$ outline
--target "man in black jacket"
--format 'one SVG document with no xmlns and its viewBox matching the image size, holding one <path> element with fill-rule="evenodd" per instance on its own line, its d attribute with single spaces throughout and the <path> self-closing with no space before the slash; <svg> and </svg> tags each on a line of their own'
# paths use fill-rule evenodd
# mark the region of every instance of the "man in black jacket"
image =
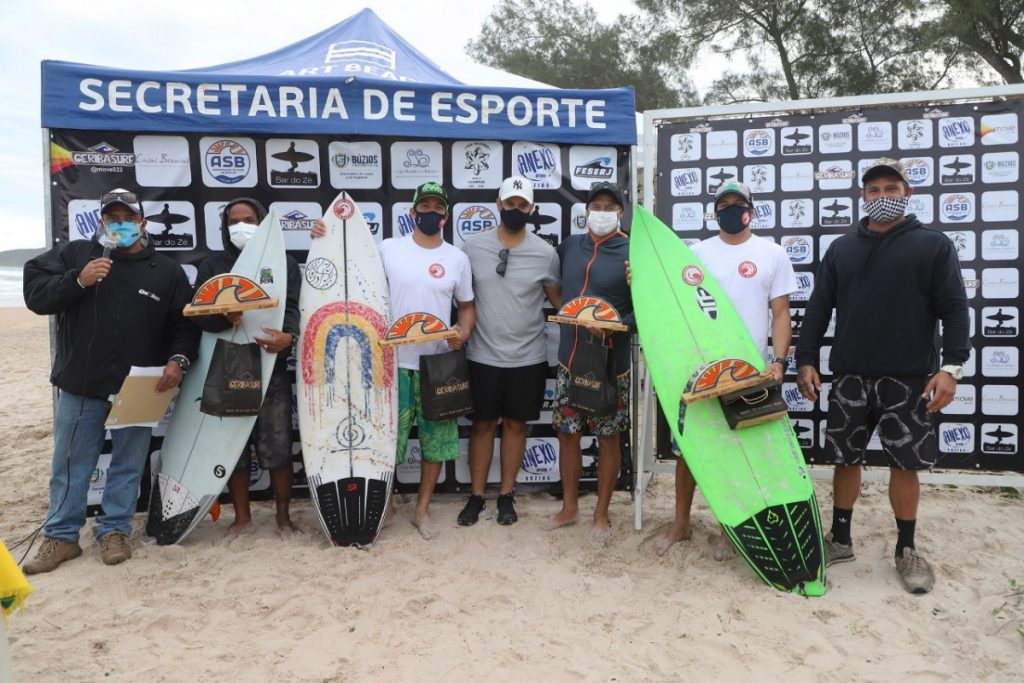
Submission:
<svg viewBox="0 0 1024 683">
<path fill-rule="evenodd" d="M 822 340 L 834 308 L 836 313 L 836 331 L 829 364 L 834 377 L 831 385 L 825 442 L 826 455 L 837 464 L 834 479 L 834 512 L 831 532 L 826 537 L 826 564 L 854 560 L 850 529 L 853 506 L 860 492 L 861 467 L 869 438 L 876 428 L 891 467 L 889 495 L 899 531 L 895 549 L 896 567 L 905 588 L 912 593 L 927 593 L 935 582 L 930 566 L 915 550 L 914 535 L 920 491 L 917 471 L 932 468 L 937 458 L 935 414 L 951 402 L 970 352 L 967 298 L 954 245 L 941 233 L 924 227 L 914 215 L 904 215 L 911 190 L 901 162 L 881 158 L 862 176 L 865 217 L 855 233 L 838 238 L 829 248 L 818 271 L 815 287 L 806 309 L 796 351 L 799 390 L 808 400 L 815 400 L 822 386 L 817 369 Z M 941 362 L 936 343 L 936 325 L 942 320 Z"/>
<path fill-rule="evenodd" d="M 301 276 L 297 261 L 287 255 L 287 292 L 283 330 L 263 328 L 264 335 L 254 338 L 267 351 L 278 355 L 250 442 L 261 467 L 269 471 L 277 508 L 276 521 L 281 537 L 287 537 L 298 531 L 290 519 L 289 509 L 292 483 L 292 388 L 287 366 L 288 355 L 299 333 L 299 295 L 301 284 Z M 222 212 L 221 229 L 224 251 L 207 257 L 197 268 L 196 287 L 200 286 L 211 278 L 231 271 L 241 251 L 266 215 L 266 209 L 255 199 L 240 197 L 227 202 Z M 228 482 L 236 518 L 229 531 L 236 535 L 245 531 L 252 520 L 249 501 L 250 455 L 248 445 L 244 450 Z M 214 333 L 224 331 L 240 323 L 243 312 L 220 315 L 196 316 L 196 322 L 204 330 Z"/>
<path fill-rule="evenodd" d="M 137 193 L 117 188 L 101 197 L 102 226 L 92 240 L 66 242 L 27 262 L 24 269 L 24 295 L 27 307 L 37 314 L 57 316 L 57 350 L 50 381 L 60 390 L 55 423 L 49 509 L 43 529 L 45 538 L 35 558 L 23 566 L 27 574 L 50 572 L 66 561 L 82 555 L 78 534 L 86 519 L 88 489 L 104 442 L 104 423 L 111 408 L 109 396 L 118 392 L 131 366 L 164 366 L 156 391 L 175 389 L 197 348 L 198 330 L 182 316 L 182 309 L 190 300 L 193 292 L 180 265 L 157 251 L 147 236 Z M 103 512 L 95 521 L 103 561 L 109 565 L 123 562 L 132 556 L 128 540 L 151 435 L 148 427 L 128 427 L 111 431 L 112 456 L 102 499 Z"/>
</svg>

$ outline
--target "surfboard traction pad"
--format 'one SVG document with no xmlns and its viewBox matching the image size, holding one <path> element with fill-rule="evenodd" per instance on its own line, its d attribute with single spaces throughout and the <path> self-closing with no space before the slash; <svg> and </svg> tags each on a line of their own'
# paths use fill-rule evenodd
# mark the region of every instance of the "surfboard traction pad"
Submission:
<svg viewBox="0 0 1024 683">
<path fill-rule="evenodd" d="M 807 597 L 825 595 L 824 538 L 815 531 L 820 528 L 820 514 L 814 493 L 805 501 L 769 506 L 736 526 L 721 525 L 737 551 L 764 582 L 782 591 L 798 593 Z M 682 433 L 687 404 L 679 401 L 678 430 Z M 700 376 L 703 367 L 694 375 L 694 379 Z M 692 378 L 686 389 L 692 389 Z"/>
<path fill-rule="evenodd" d="M 388 504 L 391 488 L 391 475 L 383 479 L 372 479 L 361 477 L 352 477 L 325 482 L 316 476 L 309 478 L 310 489 L 325 531 L 334 546 L 372 547 L 381 529 Z"/>
<path fill-rule="evenodd" d="M 198 500 L 182 488 L 182 495 L 176 497 L 176 502 L 164 494 L 170 485 L 175 484 L 181 486 L 165 473 L 159 473 L 157 484 L 152 490 L 146 526 L 146 534 L 156 539 L 158 545 L 171 545 L 180 541 L 194 525 L 201 512 L 210 509 L 217 496 L 206 496 Z M 175 514 L 171 514 L 174 509 L 183 510 Z"/>
</svg>

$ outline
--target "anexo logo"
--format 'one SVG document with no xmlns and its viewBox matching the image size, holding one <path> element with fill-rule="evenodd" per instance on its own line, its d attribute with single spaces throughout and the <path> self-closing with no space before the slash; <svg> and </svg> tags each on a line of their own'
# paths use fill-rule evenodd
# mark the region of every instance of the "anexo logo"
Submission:
<svg viewBox="0 0 1024 683">
<path fill-rule="evenodd" d="M 554 472 L 557 467 L 558 457 L 552 444 L 546 441 L 541 441 L 529 444 L 525 450 L 521 466 L 524 471 L 530 474 L 537 475 L 548 475 Z"/>
<path fill-rule="evenodd" d="M 940 133 L 940 146 L 945 147 L 965 147 L 974 144 L 974 123 L 972 117 L 956 117 L 938 121 L 938 126 Z"/>
<path fill-rule="evenodd" d="M 476 234 L 488 231 L 496 227 L 498 223 L 498 221 L 493 211 L 486 206 L 478 205 L 472 205 L 462 210 L 456 220 L 456 228 L 460 236 L 464 239 Z"/>
<path fill-rule="evenodd" d="M 515 160 L 517 172 L 532 181 L 545 181 L 558 167 L 558 162 L 552 151 L 546 147 L 532 146 L 526 151 L 517 154 Z"/>
<path fill-rule="evenodd" d="M 248 175 L 251 165 L 248 153 L 244 146 L 232 140 L 221 140 L 211 144 L 204 155 L 204 162 L 207 170 L 216 181 L 226 184 L 235 184 L 240 182 Z"/>
<path fill-rule="evenodd" d="M 688 285 L 697 286 L 703 282 L 704 276 L 703 272 L 699 266 L 693 265 L 689 265 L 682 270 L 682 278 Z"/>
<path fill-rule="evenodd" d="M 446 271 L 443 265 L 439 263 L 433 263 L 428 268 L 428 272 L 430 276 L 436 279 L 440 279 L 444 277 Z"/>
</svg>

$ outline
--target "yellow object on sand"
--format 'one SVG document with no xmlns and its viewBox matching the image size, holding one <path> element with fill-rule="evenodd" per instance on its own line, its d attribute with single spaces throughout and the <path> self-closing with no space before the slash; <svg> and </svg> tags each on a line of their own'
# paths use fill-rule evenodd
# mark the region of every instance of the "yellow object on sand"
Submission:
<svg viewBox="0 0 1024 683">
<path fill-rule="evenodd" d="M 4 544 L 0 540 L 0 610 L 5 618 L 16 610 L 21 607 L 26 598 L 33 590 Z"/>
</svg>

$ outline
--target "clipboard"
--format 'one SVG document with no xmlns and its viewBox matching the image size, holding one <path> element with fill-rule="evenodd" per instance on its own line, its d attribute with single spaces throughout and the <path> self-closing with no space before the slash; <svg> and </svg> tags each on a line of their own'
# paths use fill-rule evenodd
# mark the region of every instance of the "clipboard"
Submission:
<svg viewBox="0 0 1024 683">
<path fill-rule="evenodd" d="M 134 426 L 144 426 L 155 427 L 164 417 L 172 400 L 178 394 L 177 389 L 157 393 L 155 389 L 163 374 L 164 367 L 141 367 L 133 366 L 123 384 L 119 393 L 110 397 L 112 408 L 106 419 L 105 428 L 112 429 Z"/>
</svg>

